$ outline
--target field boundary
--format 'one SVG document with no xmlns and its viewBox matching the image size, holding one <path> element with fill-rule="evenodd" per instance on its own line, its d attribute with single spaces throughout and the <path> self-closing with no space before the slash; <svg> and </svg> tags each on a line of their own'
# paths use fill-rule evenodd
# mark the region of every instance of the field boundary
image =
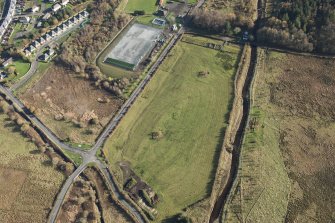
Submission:
<svg viewBox="0 0 335 223">
<path fill-rule="evenodd" d="M 237 189 L 238 184 L 241 177 L 241 169 L 242 159 L 239 159 L 236 178 L 234 180 L 232 187 L 231 193 L 228 194 L 227 200 L 223 208 L 222 213 L 221 219 L 223 220 L 226 218 L 228 211 L 228 206 L 231 202 L 235 193 L 234 193 Z M 247 117 L 247 124 L 246 128 L 250 127 L 249 126 L 250 115 L 254 102 L 254 91 L 255 83 L 259 74 L 258 75 L 258 70 L 260 59 L 260 58 L 262 54 L 257 49 L 257 58 L 255 63 L 256 63 L 254 71 L 254 77 L 251 82 L 249 90 L 249 94 L 250 104 L 249 102 L 250 111 Z M 245 133 L 243 134 L 242 145 L 243 145 L 245 141 Z M 242 152 L 244 150 L 241 150 L 241 154 Z M 264 53 L 264 51 L 261 52 Z M 243 148 L 243 147 L 244 146 L 240 147 Z"/>
<path fill-rule="evenodd" d="M 235 76 L 234 85 L 234 97 L 231 112 L 230 110 L 228 125 L 224 136 L 222 148 L 219 157 L 218 165 L 214 181 L 210 198 L 210 208 L 208 218 L 210 218 L 212 212 L 217 199 L 218 199 L 219 195 L 223 188 L 222 186 L 227 183 L 230 171 L 232 159 L 232 142 L 237 131 L 242 118 L 243 110 L 243 100 L 242 91 L 247 75 L 250 63 L 251 51 L 251 47 L 245 44 L 243 49 Z"/>
</svg>

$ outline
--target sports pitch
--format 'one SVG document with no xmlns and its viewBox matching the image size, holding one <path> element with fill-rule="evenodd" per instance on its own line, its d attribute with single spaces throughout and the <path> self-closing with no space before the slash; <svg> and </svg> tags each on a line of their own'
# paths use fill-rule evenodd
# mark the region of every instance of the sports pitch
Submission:
<svg viewBox="0 0 335 223">
<path fill-rule="evenodd" d="M 140 24 L 135 23 L 124 35 L 121 39 L 116 45 L 107 55 L 104 60 L 104 62 L 108 63 L 128 69 L 134 69 L 142 60 L 152 49 L 155 45 L 155 40 L 159 40 L 158 39 L 162 31 L 159 29 L 154 28 Z"/>
</svg>

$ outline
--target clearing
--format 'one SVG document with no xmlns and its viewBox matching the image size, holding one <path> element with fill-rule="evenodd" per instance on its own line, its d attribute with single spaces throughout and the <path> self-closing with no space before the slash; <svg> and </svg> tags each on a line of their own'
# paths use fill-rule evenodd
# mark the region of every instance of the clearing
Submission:
<svg viewBox="0 0 335 223">
<path fill-rule="evenodd" d="M 55 169 L 50 163 L 49 159 L 46 155 L 40 154 L 35 145 L 27 140 L 20 134 L 20 130 L 6 117 L 8 115 L 0 114 L 0 164 L 0 197 L 1 201 L 0 208 L 0 218 L 2 223 L 13 222 L 14 218 L 16 223 L 37 222 L 44 222 L 53 204 L 54 199 L 58 192 L 64 179 L 63 174 Z"/>
<path fill-rule="evenodd" d="M 233 95 L 233 81 L 236 68 L 236 63 L 241 47 L 230 45 L 221 51 L 180 41 L 173 49 L 143 92 L 128 112 L 104 147 L 105 154 L 112 164 L 112 168 L 122 183 L 122 173 L 116 161 L 129 161 L 135 172 L 157 192 L 160 200 L 157 207 L 158 213 L 157 222 L 171 218 L 178 213 L 184 208 L 207 196 L 210 192 L 217 163 L 217 155 L 221 147 L 223 135 L 227 124 L 227 120 Z M 201 38 L 203 42 L 212 40 Z"/>
<path fill-rule="evenodd" d="M 259 65 L 254 86 L 254 100 L 250 116 L 249 126 L 246 133 L 242 150 L 240 172 L 236 187 L 231 195 L 232 199 L 227 208 L 226 220 L 232 222 L 242 218 L 244 222 L 333 222 L 335 218 L 334 212 L 335 188 L 335 166 L 334 162 L 335 156 L 334 146 L 335 142 L 334 132 L 335 128 L 335 119 L 333 94 L 335 94 L 335 60 L 279 53 L 270 51 Z"/>
<path fill-rule="evenodd" d="M 36 113 L 36 115 L 61 139 L 73 143 L 92 144 L 102 129 L 113 116 L 121 105 L 123 100 L 112 96 L 107 92 L 96 87 L 89 81 L 60 66 L 52 64 L 44 71 L 43 76 L 24 92 L 20 92 L 20 97 L 29 108 Z"/>
</svg>

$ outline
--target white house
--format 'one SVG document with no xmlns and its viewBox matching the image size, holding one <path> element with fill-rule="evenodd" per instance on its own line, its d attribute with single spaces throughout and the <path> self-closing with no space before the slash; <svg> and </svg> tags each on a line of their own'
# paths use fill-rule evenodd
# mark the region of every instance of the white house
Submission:
<svg viewBox="0 0 335 223">
<path fill-rule="evenodd" d="M 38 6 L 34 6 L 31 8 L 31 12 L 36 13 L 34 12 L 38 12 L 40 8 Z"/>
<path fill-rule="evenodd" d="M 68 4 L 69 2 L 69 0 L 62 0 L 61 3 L 62 6 L 64 6 Z"/>
<path fill-rule="evenodd" d="M 51 14 L 50 13 L 46 13 L 42 18 L 43 21 L 44 19 L 44 21 L 49 19 L 51 16 Z"/>
<path fill-rule="evenodd" d="M 53 5 L 52 9 L 54 13 L 55 12 L 56 12 L 61 9 L 61 5 L 57 3 L 58 4 Z"/>
</svg>

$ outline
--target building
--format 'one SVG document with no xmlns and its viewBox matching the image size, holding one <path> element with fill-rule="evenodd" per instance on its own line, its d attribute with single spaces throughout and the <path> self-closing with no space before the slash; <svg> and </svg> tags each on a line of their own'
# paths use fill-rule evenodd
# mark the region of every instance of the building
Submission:
<svg viewBox="0 0 335 223">
<path fill-rule="evenodd" d="M 32 43 L 32 45 L 33 47 L 38 48 L 41 44 L 36 40 Z"/>
<path fill-rule="evenodd" d="M 69 2 L 69 0 L 62 0 L 61 3 L 62 6 L 64 6 L 68 4 Z"/>
<path fill-rule="evenodd" d="M 46 62 L 47 61 L 55 54 L 55 51 L 52 49 L 50 49 L 40 57 L 40 59 Z"/>
<path fill-rule="evenodd" d="M 10 59 L 9 57 L 6 61 L 5 60 L 2 64 L 3 67 L 7 67 L 7 66 L 12 64 L 13 62 L 13 60 L 11 56 Z"/>
<path fill-rule="evenodd" d="M 35 51 L 37 49 L 32 45 L 31 44 L 28 48 L 29 52 L 31 53 Z"/>
<path fill-rule="evenodd" d="M 42 18 L 42 20 L 46 21 L 47 20 L 51 17 L 51 14 L 50 13 L 46 13 Z"/>
<path fill-rule="evenodd" d="M 49 0 L 49 2 L 54 3 L 57 1 L 55 0 Z"/>
<path fill-rule="evenodd" d="M 42 22 L 38 22 L 36 26 L 38 28 L 42 27 Z"/>
<path fill-rule="evenodd" d="M 38 6 L 34 6 L 31 8 L 31 12 L 36 13 L 34 12 L 38 12 L 40 8 Z"/>
<path fill-rule="evenodd" d="M 30 22 L 31 18 L 27 16 L 23 16 L 25 17 L 22 17 L 18 20 L 21 22 L 25 24 L 28 24 Z"/>
<path fill-rule="evenodd" d="M 42 45 L 43 44 L 47 41 L 42 37 L 40 37 L 39 41 Z"/>
<path fill-rule="evenodd" d="M 51 37 L 55 37 L 57 33 L 53 30 L 49 32 L 49 34 Z"/>
<path fill-rule="evenodd" d="M 47 41 L 51 40 L 51 36 L 48 34 L 46 34 L 42 37 Z"/>
<path fill-rule="evenodd" d="M 53 12 L 56 12 L 61 9 L 61 5 L 57 3 L 58 4 L 53 5 L 52 8 Z"/>
<path fill-rule="evenodd" d="M 31 55 L 31 53 L 27 48 L 26 50 L 25 48 L 24 53 L 27 57 Z"/>
</svg>

